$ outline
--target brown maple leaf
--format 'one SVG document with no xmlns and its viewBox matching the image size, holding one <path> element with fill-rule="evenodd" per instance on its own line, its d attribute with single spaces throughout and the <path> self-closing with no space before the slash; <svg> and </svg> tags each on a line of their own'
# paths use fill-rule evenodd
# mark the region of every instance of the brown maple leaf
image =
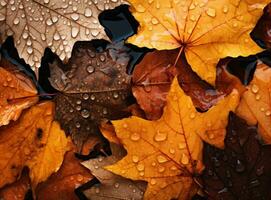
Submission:
<svg viewBox="0 0 271 200">
<path fill-rule="evenodd" d="M 126 50 L 122 44 L 108 45 L 105 50 L 100 48 L 96 49 L 93 43 L 84 43 L 75 48 L 71 59 L 67 65 L 62 65 L 56 62 L 51 65 L 50 70 L 51 76 L 50 81 L 53 87 L 59 91 L 59 92 L 55 100 L 56 102 L 56 118 L 65 130 L 67 134 L 71 134 L 73 140 L 80 149 L 85 140 L 91 135 L 97 135 L 99 131 L 98 127 L 101 120 L 106 119 L 116 119 L 125 116 L 127 112 L 121 111 L 128 106 L 127 99 L 130 94 L 130 76 L 126 72 L 126 67 L 129 61 L 129 57 Z"/>
</svg>

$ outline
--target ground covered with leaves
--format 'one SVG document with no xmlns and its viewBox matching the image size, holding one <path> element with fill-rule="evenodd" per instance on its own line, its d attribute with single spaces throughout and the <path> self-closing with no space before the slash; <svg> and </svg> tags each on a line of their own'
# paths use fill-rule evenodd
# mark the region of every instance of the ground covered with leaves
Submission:
<svg viewBox="0 0 271 200">
<path fill-rule="evenodd" d="M 0 160 L 0 200 L 115 200 L 141 200 L 267 200 L 271 199 L 271 100 L 271 0 L 104 0 L 0 0 Z"/>
</svg>

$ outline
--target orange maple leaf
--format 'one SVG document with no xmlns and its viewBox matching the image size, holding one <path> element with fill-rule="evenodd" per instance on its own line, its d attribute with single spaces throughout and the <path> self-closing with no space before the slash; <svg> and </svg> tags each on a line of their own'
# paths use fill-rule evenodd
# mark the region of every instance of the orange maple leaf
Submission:
<svg viewBox="0 0 271 200">
<path fill-rule="evenodd" d="M 251 125 L 255 125 L 258 124 L 258 128 L 259 132 L 266 143 L 271 144 L 271 68 L 263 64 L 258 64 L 253 79 L 247 87 L 247 91 L 243 93 L 240 103 L 236 111 L 237 114 L 244 119 Z"/>
<path fill-rule="evenodd" d="M 128 152 L 127 156 L 117 163 L 111 166 L 105 168 L 115 173 L 134 180 L 143 180 L 149 182 L 145 195 L 145 199 L 167 199 L 176 198 L 184 200 L 189 199 L 197 190 L 197 186 L 193 180 L 193 176 L 200 173 L 203 169 L 202 158 L 202 150 L 203 144 L 202 140 L 219 147 L 223 147 L 226 127 L 229 112 L 234 110 L 238 103 L 239 99 L 238 92 L 235 90 L 229 95 L 220 101 L 208 111 L 204 113 L 199 113 L 194 106 L 190 97 L 186 95 L 180 87 L 176 77 L 173 82 L 167 98 L 167 103 L 162 116 L 158 121 L 150 121 L 134 116 L 130 118 L 114 121 L 113 122 L 117 136 Z"/>
<path fill-rule="evenodd" d="M 254 43 L 249 34 L 254 27 L 257 21 L 260 17 L 265 6 L 271 0 L 255 0 L 251 1 L 243 0 L 236 1 L 228 0 L 214 0 L 210 1 L 202 0 L 198 1 L 192 0 L 129 0 L 132 6 L 131 10 L 134 16 L 140 24 L 138 34 L 128 39 L 128 42 L 141 47 L 155 48 L 159 50 L 181 48 L 185 53 L 189 63 L 194 71 L 203 79 L 212 84 L 215 84 L 215 67 L 220 58 L 230 56 L 234 57 L 241 56 L 245 56 L 259 52 L 261 49 Z"/>
</svg>

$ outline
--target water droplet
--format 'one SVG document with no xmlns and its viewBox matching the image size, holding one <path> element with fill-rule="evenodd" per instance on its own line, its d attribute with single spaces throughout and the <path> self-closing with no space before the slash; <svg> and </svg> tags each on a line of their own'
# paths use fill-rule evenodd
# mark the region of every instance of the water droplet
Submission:
<svg viewBox="0 0 271 200">
<path fill-rule="evenodd" d="M 258 102 L 261 98 L 261 95 L 257 94 L 255 97 L 255 98 Z"/>
<path fill-rule="evenodd" d="M 91 31 L 91 35 L 95 37 L 98 36 L 99 32 L 99 30 L 92 29 Z"/>
<path fill-rule="evenodd" d="M 90 8 L 86 8 L 84 14 L 86 17 L 91 17 L 92 15 L 92 10 Z"/>
<path fill-rule="evenodd" d="M 265 110 L 265 108 L 261 107 L 260 110 L 262 112 L 266 111 Z"/>
<path fill-rule="evenodd" d="M 211 17 L 215 17 L 216 15 L 216 10 L 212 8 L 208 8 L 206 11 L 206 14 Z"/>
<path fill-rule="evenodd" d="M 193 119 L 194 119 L 196 115 L 195 114 L 194 112 L 190 114 L 190 118 Z"/>
<path fill-rule="evenodd" d="M 271 112 L 269 110 L 265 112 L 266 117 L 267 116 L 270 116 L 271 114 Z"/>
<path fill-rule="evenodd" d="M 49 0 L 44 0 L 44 3 L 47 4 L 51 1 Z"/>
<path fill-rule="evenodd" d="M 161 166 L 158 167 L 158 172 L 161 173 L 163 173 L 165 171 L 165 167 Z"/>
<path fill-rule="evenodd" d="M 94 168 L 97 169 L 100 167 L 97 165 L 95 165 Z"/>
<path fill-rule="evenodd" d="M 117 92 L 114 92 L 113 95 L 113 96 L 116 100 L 119 96 Z"/>
<path fill-rule="evenodd" d="M 91 74 L 92 73 L 96 70 L 95 69 L 92 65 L 88 65 L 87 68 L 87 72 Z"/>
<path fill-rule="evenodd" d="M 107 115 L 108 113 L 107 108 L 103 108 L 103 111 L 102 111 L 104 115 Z"/>
<path fill-rule="evenodd" d="M 71 13 L 71 18 L 76 21 L 79 19 L 79 14 L 75 13 L 73 13 L 72 15 Z"/>
<path fill-rule="evenodd" d="M 141 176 L 144 176 L 144 172 L 142 171 L 143 172 L 139 172 L 140 177 Z"/>
<path fill-rule="evenodd" d="M 77 181 L 81 182 L 82 180 L 83 182 L 83 178 L 84 179 L 82 175 L 79 174 L 77 177 Z"/>
<path fill-rule="evenodd" d="M 72 108 L 68 111 L 71 113 L 75 112 L 74 111 Z"/>
<path fill-rule="evenodd" d="M 168 161 L 169 160 L 165 157 L 161 155 L 160 155 L 156 157 L 158 158 L 157 159 L 158 163 L 164 163 Z"/>
<path fill-rule="evenodd" d="M 153 167 L 156 166 L 156 162 L 152 162 L 152 164 L 151 164 Z"/>
<path fill-rule="evenodd" d="M 253 84 L 251 88 L 251 90 L 254 94 L 258 93 L 259 89 L 259 87 L 255 84 Z"/>
<path fill-rule="evenodd" d="M 92 94 L 90 98 L 92 99 L 90 100 L 95 100 L 96 96 L 95 98 L 95 95 Z"/>
<path fill-rule="evenodd" d="M 52 18 L 50 18 L 46 20 L 46 24 L 49 26 L 51 26 L 53 23 L 51 19 Z"/>
<path fill-rule="evenodd" d="M 139 161 L 139 157 L 135 155 L 133 157 L 132 155 L 132 160 L 134 163 L 138 163 Z"/>
<path fill-rule="evenodd" d="M 75 124 L 76 128 L 80 128 L 80 126 L 81 126 L 79 122 L 76 122 Z"/>
<path fill-rule="evenodd" d="M 100 55 L 100 59 L 103 63 L 104 62 L 106 58 L 105 57 L 104 55 Z"/>
<path fill-rule="evenodd" d="M 175 154 L 175 149 L 171 148 L 170 147 L 169 151 L 171 154 Z"/>
<path fill-rule="evenodd" d="M 53 16 L 52 18 L 52 22 L 55 23 L 58 21 L 58 17 L 57 16 Z"/>
<path fill-rule="evenodd" d="M 119 183 L 115 183 L 114 186 L 115 188 L 119 188 L 120 184 Z"/>
<path fill-rule="evenodd" d="M 191 15 L 190 18 L 190 19 L 192 22 L 196 21 L 196 19 L 195 15 Z"/>
<path fill-rule="evenodd" d="M 227 5 L 226 4 L 223 8 L 223 12 L 226 13 L 227 13 L 229 9 Z"/>
<path fill-rule="evenodd" d="M 16 17 L 13 22 L 15 25 L 19 24 L 20 21 L 18 17 Z"/>
<path fill-rule="evenodd" d="M 89 99 L 89 95 L 87 94 L 83 94 L 83 96 L 82 96 L 84 100 L 88 100 Z"/>
<path fill-rule="evenodd" d="M 33 52 L 33 51 L 32 47 L 27 47 L 27 50 L 28 54 L 32 54 Z"/>
<path fill-rule="evenodd" d="M 134 141 L 138 141 L 140 139 L 140 135 L 137 133 L 132 133 L 130 137 L 131 140 Z"/>
<path fill-rule="evenodd" d="M 183 153 L 181 157 L 181 163 L 185 165 L 187 165 L 189 163 L 189 159 L 185 153 Z"/>
<path fill-rule="evenodd" d="M 80 30 L 76 27 L 72 27 L 71 34 L 72 37 L 74 38 L 78 35 L 79 31 Z"/>
<path fill-rule="evenodd" d="M 245 166 L 243 164 L 240 160 L 237 160 L 236 167 L 235 168 L 236 172 L 240 173 L 244 171 L 245 170 Z"/>
<path fill-rule="evenodd" d="M 136 168 L 137 168 L 138 171 L 144 171 L 145 167 L 143 164 L 138 164 Z"/>
<path fill-rule="evenodd" d="M 88 118 L 90 116 L 90 112 L 88 110 L 84 109 L 81 111 L 82 118 L 83 117 L 84 118 Z"/>
<path fill-rule="evenodd" d="M 170 170 L 175 171 L 177 170 L 177 167 L 176 166 L 172 166 L 170 169 Z"/>
<path fill-rule="evenodd" d="M 167 133 L 159 131 L 158 129 L 155 136 L 154 135 L 154 140 L 157 142 L 161 142 L 166 140 L 167 138 Z"/>
<path fill-rule="evenodd" d="M 150 184 L 152 185 L 154 185 L 158 182 L 154 179 L 151 179 Z"/>
<path fill-rule="evenodd" d="M 153 17 L 151 20 L 152 24 L 156 25 L 157 24 L 160 22 L 156 19 L 158 18 Z"/>
<path fill-rule="evenodd" d="M 182 149 L 186 148 L 186 144 L 183 142 L 184 143 L 179 143 L 178 146 L 179 149 Z"/>
<path fill-rule="evenodd" d="M 58 32 L 56 32 L 53 37 L 53 39 L 57 41 L 60 40 L 60 36 Z"/>
<path fill-rule="evenodd" d="M 189 8 L 189 10 L 194 10 L 196 7 L 194 3 L 192 3 Z"/>
<path fill-rule="evenodd" d="M 100 193 L 100 189 L 97 187 L 95 190 L 96 195 L 97 194 Z"/>
<path fill-rule="evenodd" d="M 142 13 L 145 12 L 145 7 L 141 4 L 139 4 L 136 8 L 137 11 Z"/>
<path fill-rule="evenodd" d="M 5 15 L 1 13 L 0 14 L 0 21 L 4 21 L 5 19 Z"/>
<path fill-rule="evenodd" d="M 80 111 L 82 107 L 80 106 L 76 106 L 76 110 L 79 111 Z"/>
</svg>

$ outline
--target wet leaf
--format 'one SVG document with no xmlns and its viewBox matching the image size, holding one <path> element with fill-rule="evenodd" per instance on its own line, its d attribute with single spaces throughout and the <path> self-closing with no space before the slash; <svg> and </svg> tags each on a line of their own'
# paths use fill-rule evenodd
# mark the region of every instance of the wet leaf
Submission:
<svg viewBox="0 0 271 200">
<path fill-rule="evenodd" d="M 54 104 L 51 102 L 43 102 L 32 107 L 21 115 L 20 119 L 6 126 L 0 128 L 0 170 L 1 172 L 0 187 L 13 182 L 19 177 L 24 167 L 26 166 L 30 169 L 29 173 L 32 187 L 35 188 L 37 184 L 47 179 L 52 173 L 57 171 L 61 165 L 65 153 L 69 148 L 69 139 L 66 138 L 64 131 L 61 130 L 59 124 L 55 121 L 53 121 L 54 111 Z"/>
<path fill-rule="evenodd" d="M 92 0 L 84 1 L 74 1 L 64 2 L 56 0 L 20 0 L 2 0 L 0 10 L 0 42 L 4 42 L 7 36 L 13 36 L 15 45 L 16 46 L 20 57 L 24 59 L 35 71 L 40 65 L 45 48 L 49 47 L 54 52 L 63 60 L 70 58 L 72 49 L 75 42 L 78 41 L 96 39 L 108 39 L 103 28 L 99 23 L 98 16 L 102 11 L 114 8 L 124 2 L 123 0 L 110 1 L 96 1 Z"/>
<path fill-rule="evenodd" d="M 71 151 L 66 154 L 62 165 L 58 172 L 50 176 L 47 181 L 40 184 L 39 185 L 36 190 L 36 195 L 37 199 L 48 200 L 77 200 L 79 199 L 75 194 L 74 190 L 85 183 L 91 180 L 93 177 L 89 172 L 89 170 L 82 166 L 79 159 L 76 158 L 73 151 Z"/>
<path fill-rule="evenodd" d="M 7 200 L 15 200 L 13 199 L 19 200 L 23 200 L 25 199 L 25 195 L 30 188 L 30 180 L 28 176 L 28 173 L 23 173 L 19 180 L 11 184 L 4 187 L 0 190 L 0 199 Z"/>
<path fill-rule="evenodd" d="M 101 49 L 97 49 L 90 43 L 86 43 L 76 47 L 72 58 L 67 65 L 62 65 L 55 63 L 50 67 L 51 75 L 50 81 L 53 87 L 59 91 L 59 93 L 56 98 L 56 119 L 60 122 L 66 133 L 71 134 L 73 140 L 79 149 L 89 136 L 99 134 L 98 124 L 104 119 L 117 119 L 126 115 L 126 112 L 121 111 L 128 106 L 127 99 L 130 94 L 130 76 L 126 72 L 126 67 L 129 61 L 129 57 L 126 52 L 126 50 L 121 44 L 109 45 L 105 50 Z"/>
<path fill-rule="evenodd" d="M 126 157 L 121 160 L 116 164 L 106 167 L 110 171 L 133 180 L 143 180 L 148 182 L 148 186 L 144 196 L 145 199 L 167 199 L 176 198 L 186 200 L 191 198 L 197 191 L 197 185 L 192 178 L 203 171 L 202 159 L 202 148 L 203 146 L 202 139 L 216 146 L 223 147 L 223 142 L 225 134 L 223 130 L 226 126 L 229 111 L 234 110 L 238 103 L 238 94 L 236 90 L 224 99 L 223 99 L 208 111 L 204 113 L 197 112 L 190 97 L 186 96 L 184 92 L 179 85 L 176 77 L 173 82 L 167 98 L 167 103 L 162 116 L 158 121 L 148 121 L 137 117 L 133 117 L 112 122 L 115 128 L 117 136 L 123 144 L 128 153 Z"/>
<path fill-rule="evenodd" d="M 223 199 L 232 200 L 236 199 L 245 200 L 251 200 L 270 199 L 271 195 L 269 185 L 271 178 L 270 174 L 271 166 L 271 162 L 270 157 L 271 149 L 270 145 L 262 146 L 257 138 L 257 132 L 255 127 L 247 125 L 245 121 L 232 113 L 229 118 L 229 123 L 227 127 L 227 135 L 225 139 L 225 149 L 223 150 L 217 149 L 207 144 L 204 148 L 204 163 L 206 167 L 202 177 L 203 177 L 203 181 L 204 189 L 209 199 Z"/>
<path fill-rule="evenodd" d="M 235 57 L 258 53 L 261 49 L 254 43 L 249 34 L 262 14 L 262 11 L 266 4 L 270 2 L 269 0 L 239 1 L 226 0 L 218 1 L 182 1 L 160 0 L 149 1 L 141 0 L 129 0 L 132 6 L 131 10 L 134 16 L 140 24 L 137 35 L 132 37 L 127 41 L 140 47 L 154 48 L 159 50 L 180 48 L 184 51 L 188 61 L 192 68 L 201 78 L 214 85 L 215 81 L 216 65 L 220 59 L 228 56 Z"/>
<path fill-rule="evenodd" d="M 163 50 L 161 51 L 155 51 L 146 54 L 142 61 L 137 65 L 133 73 L 132 84 L 132 91 L 140 106 L 145 112 L 148 119 L 156 120 L 160 118 L 164 107 L 166 103 L 166 97 L 167 95 L 174 76 L 178 74 L 178 78 L 180 85 L 187 95 L 191 97 L 194 105 L 201 111 L 206 111 L 220 99 L 231 92 L 234 87 L 241 91 L 241 84 L 236 77 L 233 76 L 226 70 L 227 62 L 223 62 L 219 63 L 216 83 L 216 89 L 209 84 L 201 79 L 191 68 L 187 62 L 184 54 L 181 55 L 179 60 L 175 61 L 178 54 L 178 50 Z"/>
<path fill-rule="evenodd" d="M 20 116 L 22 111 L 27 108 L 35 104 L 38 100 L 36 87 L 33 83 L 26 75 L 21 72 L 13 65 L 6 60 L 2 59 L 0 63 L 0 126 L 7 125 L 11 120 L 16 121 Z"/>
<path fill-rule="evenodd" d="M 263 15 L 258 22 L 255 27 L 251 34 L 252 37 L 261 47 L 266 48 L 270 48 L 271 46 L 271 37 L 270 33 L 271 27 L 271 4 L 270 4 L 264 9 L 264 13 Z"/>
<path fill-rule="evenodd" d="M 112 155 L 108 157 L 101 157 L 83 162 L 82 164 L 89 169 L 94 176 L 101 182 L 101 184 L 92 186 L 92 187 L 84 192 L 88 199 L 94 200 L 123 199 L 132 199 L 139 200 L 143 198 L 143 194 L 147 184 L 142 181 L 133 181 L 114 174 L 102 167 L 113 164 L 122 158 L 126 154 L 124 149 L 120 146 L 115 144 L 111 144 Z"/>
<path fill-rule="evenodd" d="M 236 112 L 239 116 L 247 120 L 250 125 L 255 125 L 257 124 L 259 132 L 265 142 L 269 144 L 271 143 L 271 102 L 270 104 L 271 98 L 271 68 L 264 64 L 258 64 L 258 65 L 254 74 L 254 78 L 247 87 L 247 91 L 242 95 L 241 100 Z"/>
</svg>

